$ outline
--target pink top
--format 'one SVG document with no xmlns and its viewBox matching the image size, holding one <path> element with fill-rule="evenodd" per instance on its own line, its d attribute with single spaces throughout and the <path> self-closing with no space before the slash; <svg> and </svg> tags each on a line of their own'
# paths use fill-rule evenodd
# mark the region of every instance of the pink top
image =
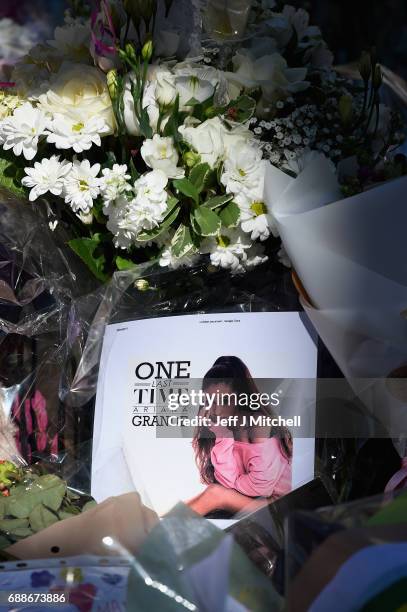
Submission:
<svg viewBox="0 0 407 612">
<path fill-rule="evenodd" d="M 259 497 L 282 496 L 291 491 L 291 462 L 282 454 L 278 438 L 272 437 L 262 442 L 254 443 L 236 441 L 232 438 L 223 438 L 217 439 L 211 453 L 211 460 L 214 467 L 217 482 L 227 488 L 232 488 L 245 495 L 252 497 Z"/>
</svg>

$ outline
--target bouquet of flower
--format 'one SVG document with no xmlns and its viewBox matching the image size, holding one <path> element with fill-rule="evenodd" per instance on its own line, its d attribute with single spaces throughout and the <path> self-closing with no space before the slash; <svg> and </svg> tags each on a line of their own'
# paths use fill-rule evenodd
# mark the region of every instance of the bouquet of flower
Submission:
<svg viewBox="0 0 407 612">
<path fill-rule="evenodd" d="M 280 247 L 273 215 L 264 199 L 264 178 L 269 162 L 295 177 L 313 150 L 325 154 L 339 173 L 344 195 L 351 195 L 382 179 L 406 173 L 405 157 L 389 157 L 389 151 L 401 141 L 399 117 L 380 103 L 381 69 L 374 56 L 364 55 L 361 65 L 361 82 L 348 81 L 331 69 L 332 57 L 318 29 L 309 25 L 307 12 L 286 6 L 280 11 L 274 2 L 254 1 L 246 39 L 236 52 L 231 44 L 230 53 L 212 40 L 203 41 L 200 57 L 180 57 L 179 34 L 168 32 L 163 45 L 163 28 L 156 25 L 170 17 L 176 3 L 171 0 L 101 0 L 90 15 L 76 2 L 77 15 L 68 15 L 64 26 L 56 29 L 54 39 L 33 49 L 15 69 L 12 83 L 0 100 L 1 183 L 41 204 L 44 195 L 50 202 L 50 224 L 67 224 L 72 234 L 71 247 L 102 282 L 116 270 L 129 269 L 149 259 L 174 268 L 192 264 L 199 256 L 208 255 L 212 264 L 240 273 L 275 257 Z M 281 250 L 279 258 L 287 263 Z"/>
</svg>

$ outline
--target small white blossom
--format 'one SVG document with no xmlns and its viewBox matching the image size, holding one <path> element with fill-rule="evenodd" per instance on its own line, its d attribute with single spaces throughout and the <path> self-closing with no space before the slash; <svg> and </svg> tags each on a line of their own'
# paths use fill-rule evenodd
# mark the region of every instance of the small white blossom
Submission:
<svg viewBox="0 0 407 612">
<path fill-rule="evenodd" d="M 75 159 L 73 162 L 71 171 L 66 178 L 65 187 L 65 202 L 68 203 L 75 212 L 81 212 L 86 214 L 90 212 L 93 206 L 93 200 L 98 197 L 100 190 L 100 181 L 97 177 L 100 170 L 100 164 L 95 164 L 91 166 L 89 160 L 79 161 Z"/>
<path fill-rule="evenodd" d="M 185 172 L 182 168 L 178 167 L 179 156 L 175 147 L 174 142 L 172 137 L 162 137 L 156 133 L 152 139 L 146 139 L 141 148 L 141 154 L 147 166 L 155 170 L 160 170 L 164 172 L 168 178 L 179 178 L 184 176 Z"/>
<path fill-rule="evenodd" d="M 167 201 L 168 195 L 165 189 L 168 182 L 167 176 L 160 170 L 155 170 L 144 175 L 133 185 L 137 196 L 129 201 L 125 196 L 120 197 L 113 203 L 109 204 L 105 211 L 109 218 L 107 226 L 110 232 L 114 234 L 116 247 L 125 249 L 137 242 L 138 235 L 144 230 L 150 230 L 158 226 L 163 219 L 167 209 Z"/>
<path fill-rule="evenodd" d="M 14 155 L 18 156 L 23 154 L 26 160 L 32 160 L 37 153 L 39 137 L 44 134 L 47 124 L 47 119 L 45 114 L 42 110 L 35 108 L 28 102 L 17 108 L 12 116 L 9 117 L 0 123 L 0 142 L 5 150 L 13 150 Z"/>
<path fill-rule="evenodd" d="M 175 257 L 172 253 L 170 248 L 165 248 L 162 253 L 158 264 L 162 267 L 168 267 L 171 269 L 177 269 L 185 267 L 190 267 L 194 265 L 199 259 L 200 255 L 196 253 L 188 253 L 180 257 Z"/>
<path fill-rule="evenodd" d="M 112 169 L 103 169 L 102 172 L 103 176 L 100 180 L 100 188 L 105 204 L 109 204 L 114 201 L 122 195 L 132 189 L 128 182 L 131 177 L 128 173 L 127 165 L 114 164 Z"/>
<path fill-rule="evenodd" d="M 251 202 L 255 200 L 262 200 L 263 196 L 265 169 L 265 162 L 262 158 L 262 152 L 260 148 L 249 145 L 245 145 L 230 150 L 229 154 L 224 163 L 224 171 L 221 177 L 222 184 L 226 187 L 226 191 L 235 195 L 241 200 L 246 200 Z"/>
<path fill-rule="evenodd" d="M 214 266 L 229 269 L 234 273 L 239 273 L 244 271 L 244 265 L 247 260 L 247 250 L 251 248 L 252 243 L 247 235 L 236 229 L 237 230 L 222 230 L 222 234 L 215 238 L 208 239 L 201 244 L 201 251 L 209 253 L 211 262 Z"/>
<path fill-rule="evenodd" d="M 93 144 L 101 147 L 101 135 L 110 133 L 110 128 L 101 116 L 95 116 L 82 121 L 75 118 L 71 118 L 65 115 L 54 114 L 53 119 L 47 132 L 47 140 L 50 144 L 54 144 L 57 149 L 72 149 L 77 153 L 89 150 Z"/>
<path fill-rule="evenodd" d="M 270 230 L 268 216 L 268 209 L 264 202 L 254 202 L 249 206 L 244 206 L 241 210 L 241 226 L 243 231 L 251 235 L 251 239 L 254 241 L 258 239 L 263 241 L 270 237 Z"/>
<path fill-rule="evenodd" d="M 269 258 L 264 253 L 264 247 L 256 242 L 247 252 L 247 259 L 245 262 L 245 269 L 251 269 L 266 262 Z"/>
<path fill-rule="evenodd" d="M 26 175 L 22 180 L 23 185 L 31 189 L 29 197 L 31 202 L 48 192 L 56 196 L 62 196 L 65 184 L 65 180 L 72 167 L 71 163 L 65 160 L 59 161 L 60 157 L 55 155 L 50 158 L 44 158 L 39 162 L 35 162 L 34 167 L 29 167 L 25 168 Z"/>
</svg>

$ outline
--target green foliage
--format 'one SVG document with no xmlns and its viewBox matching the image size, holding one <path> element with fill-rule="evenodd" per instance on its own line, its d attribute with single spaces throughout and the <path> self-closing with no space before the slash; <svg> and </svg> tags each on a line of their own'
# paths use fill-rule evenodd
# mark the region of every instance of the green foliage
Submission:
<svg viewBox="0 0 407 612">
<path fill-rule="evenodd" d="M 103 282 L 107 281 L 108 277 L 105 271 L 106 258 L 104 254 L 97 255 L 96 252 L 101 247 L 103 239 L 102 234 L 95 234 L 90 238 L 79 238 L 71 240 L 68 243 L 69 247 L 76 253 L 92 272 L 96 278 Z"/>
<path fill-rule="evenodd" d="M 198 226 L 200 235 L 206 237 L 216 236 L 221 228 L 221 220 L 217 214 L 209 208 L 201 207 L 195 209 L 192 215 L 193 222 L 194 228 Z"/>
<path fill-rule="evenodd" d="M 26 189 L 22 186 L 21 181 L 25 174 L 24 169 L 18 162 L 15 157 L 2 149 L 0 156 L 0 187 L 4 187 L 10 191 L 15 195 L 21 197 L 26 197 Z"/>
<path fill-rule="evenodd" d="M 196 238 L 194 235 L 192 228 L 188 225 L 183 223 L 178 228 L 173 238 L 171 245 L 172 252 L 174 256 L 179 258 L 191 252 L 196 251 Z"/>
<path fill-rule="evenodd" d="M 211 171 L 210 165 L 206 163 L 202 163 L 193 167 L 189 175 L 189 181 L 194 185 L 199 195 L 204 190 L 210 177 Z"/>
<path fill-rule="evenodd" d="M 8 488 L 9 496 L 0 496 L 0 550 L 21 539 L 32 535 L 63 519 L 71 517 L 91 508 L 96 503 L 90 498 L 83 498 L 67 488 L 66 482 L 54 474 L 41 475 L 32 469 L 19 469 L 15 468 L 19 475 L 17 483 Z"/>
<path fill-rule="evenodd" d="M 209 199 L 205 202 L 203 204 L 204 207 L 207 207 L 213 210 L 217 209 L 217 208 L 221 207 L 232 200 L 234 195 L 230 194 L 224 194 L 226 195 L 216 196 Z"/>
<path fill-rule="evenodd" d="M 197 206 L 199 202 L 199 194 L 198 190 L 194 184 L 187 178 L 177 179 L 173 181 L 174 187 L 181 193 L 194 201 Z"/>
<path fill-rule="evenodd" d="M 231 201 L 220 211 L 219 216 L 224 227 L 228 228 L 237 226 L 240 218 L 240 210 L 237 204 L 233 201 Z"/>
<path fill-rule="evenodd" d="M 131 270 L 138 266 L 132 261 L 119 256 L 117 256 L 115 260 L 116 266 L 118 271 L 124 271 Z"/>
</svg>

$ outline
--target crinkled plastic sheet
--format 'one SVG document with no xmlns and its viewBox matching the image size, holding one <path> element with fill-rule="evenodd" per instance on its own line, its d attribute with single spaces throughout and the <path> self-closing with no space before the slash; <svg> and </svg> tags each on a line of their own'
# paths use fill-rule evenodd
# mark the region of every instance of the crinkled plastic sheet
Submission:
<svg viewBox="0 0 407 612">
<path fill-rule="evenodd" d="M 312 512 L 299 511 L 292 514 L 287 521 L 286 570 L 288 602 L 289 609 L 299 612 L 307 610 L 323 610 L 324 599 L 318 599 L 318 607 L 314 604 L 326 588 L 337 597 L 341 598 L 341 591 L 338 584 L 334 584 L 342 567 L 356 555 L 372 546 L 407 543 L 407 527 L 405 519 L 407 508 L 407 491 L 398 491 L 355 501 L 350 503 L 322 508 Z M 380 578 L 373 579 L 369 578 L 370 570 L 356 562 L 354 568 L 360 570 L 361 580 L 380 588 Z M 355 609 L 355 600 L 347 594 L 340 610 L 350 610 L 349 603 L 353 604 L 350 608 Z M 381 564 L 377 562 L 377 555 L 371 559 L 379 570 Z M 341 578 L 341 588 L 347 589 Z M 352 591 L 357 583 L 351 582 Z M 394 582 L 398 577 L 393 572 Z M 405 575 L 405 554 L 404 556 L 404 577 Z M 374 589 L 369 594 L 373 595 Z"/>
<path fill-rule="evenodd" d="M 74 558 L 4 563 L 0 569 L 0 602 L 5 602 L 10 593 L 19 594 L 28 592 L 36 596 L 40 594 L 60 596 L 54 605 L 61 610 L 72 610 L 72 604 L 83 610 L 94 611 L 102 609 L 147 612 L 154 610 L 169 612 L 185 610 L 207 612 L 241 612 L 245 611 L 260 612 L 277 611 L 282 609 L 282 600 L 271 584 L 250 562 L 230 536 L 219 530 L 206 520 L 196 515 L 183 505 L 179 505 L 153 529 L 136 557 L 117 540 L 109 538 L 106 557 L 87 556 Z M 14 596 L 13 611 L 20 612 L 27 609 L 26 604 Z M 31 601 L 29 609 L 42 610 L 41 605 L 34 607 Z"/>
<path fill-rule="evenodd" d="M 97 285 L 79 260 L 72 255 L 66 246 L 67 235 L 61 223 L 53 233 L 48 226 L 47 203 L 34 207 L 6 191 L 0 190 L 0 400 L 6 414 L 11 416 L 18 427 L 19 451 L 28 465 L 40 460 L 59 472 L 80 490 L 89 480 L 89 466 L 82 455 L 86 450 L 82 443 L 90 437 L 77 426 L 81 415 L 66 409 L 60 391 L 71 362 L 66 357 L 69 332 L 75 331 L 75 350 L 80 352 L 97 295 Z M 72 320 L 71 306 L 78 297 L 93 292 L 93 299 L 87 300 L 88 311 L 81 310 L 81 319 Z"/>
</svg>

